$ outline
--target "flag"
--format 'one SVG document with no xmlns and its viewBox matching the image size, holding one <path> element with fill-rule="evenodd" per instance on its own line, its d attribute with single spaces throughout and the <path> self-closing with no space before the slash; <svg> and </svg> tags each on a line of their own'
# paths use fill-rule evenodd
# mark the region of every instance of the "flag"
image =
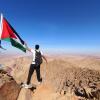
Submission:
<svg viewBox="0 0 100 100">
<path fill-rule="evenodd" d="M 26 52 L 26 48 L 24 42 L 18 34 L 10 24 L 6 19 L 6 18 L 3 17 L 3 15 L 1 15 L 1 28 L 0 39 L 3 40 L 11 42 L 11 45 L 23 51 L 24 52 Z"/>
</svg>

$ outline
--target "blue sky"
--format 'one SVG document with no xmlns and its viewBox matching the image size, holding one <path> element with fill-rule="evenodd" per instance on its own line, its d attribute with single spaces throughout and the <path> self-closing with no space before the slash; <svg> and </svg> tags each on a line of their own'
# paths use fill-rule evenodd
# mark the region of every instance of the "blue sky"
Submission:
<svg viewBox="0 0 100 100">
<path fill-rule="evenodd" d="M 27 43 L 30 47 L 34 47 L 35 44 L 40 44 L 42 49 L 46 51 L 54 51 L 58 52 L 62 51 L 67 52 L 99 52 L 100 50 L 100 0 L 8 0 L 0 0 L 0 13 L 2 12 L 3 14 L 6 18 L 19 34 Z M 11 47 L 9 43 L 4 42 L 4 46 L 9 50 L 7 51 L 13 51 L 11 50 L 19 51 L 18 49 L 14 48 Z"/>
</svg>

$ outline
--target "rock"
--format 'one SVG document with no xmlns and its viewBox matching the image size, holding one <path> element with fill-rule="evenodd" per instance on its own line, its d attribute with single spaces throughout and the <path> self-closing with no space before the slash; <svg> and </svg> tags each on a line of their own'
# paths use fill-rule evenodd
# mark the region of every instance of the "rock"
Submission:
<svg viewBox="0 0 100 100">
<path fill-rule="evenodd" d="M 2 86 L 0 89 L 0 100 L 16 100 L 19 94 L 20 90 L 20 86 L 13 80 L 9 82 L 8 82 L 3 85 Z"/>
</svg>

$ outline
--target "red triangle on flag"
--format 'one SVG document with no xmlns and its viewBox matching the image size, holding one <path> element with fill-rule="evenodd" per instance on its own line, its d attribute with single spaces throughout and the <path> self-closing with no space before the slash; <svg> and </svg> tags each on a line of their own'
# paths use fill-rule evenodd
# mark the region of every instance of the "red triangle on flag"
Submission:
<svg viewBox="0 0 100 100">
<path fill-rule="evenodd" d="M 9 38 L 13 38 L 17 39 L 17 38 L 13 31 L 10 27 L 8 23 L 5 18 L 3 18 L 2 23 L 3 26 L 2 29 L 1 39 Z"/>
</svg>

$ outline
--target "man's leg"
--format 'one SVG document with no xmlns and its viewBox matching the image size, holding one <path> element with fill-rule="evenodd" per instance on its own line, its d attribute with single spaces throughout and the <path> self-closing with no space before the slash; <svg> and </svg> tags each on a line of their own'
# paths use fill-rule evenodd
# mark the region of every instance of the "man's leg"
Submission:
<svg viewBox="0 0 100 100">
<path fill-rule="evenodd" d="M 34 66 L 35 68 L 34 64 L 31 64 L 30 67 L 28 76 L 27 83 L 28 84 L 30 84 L 30 82 L 32 75 L 34 71 Z"/>
<path fill-rule="evenodd" d="M 36 67 L 36 71 L 37 77 L 38 82 L 42 82 L 42 79 L 40 73 L 40 65 Z"/>
</svg>

